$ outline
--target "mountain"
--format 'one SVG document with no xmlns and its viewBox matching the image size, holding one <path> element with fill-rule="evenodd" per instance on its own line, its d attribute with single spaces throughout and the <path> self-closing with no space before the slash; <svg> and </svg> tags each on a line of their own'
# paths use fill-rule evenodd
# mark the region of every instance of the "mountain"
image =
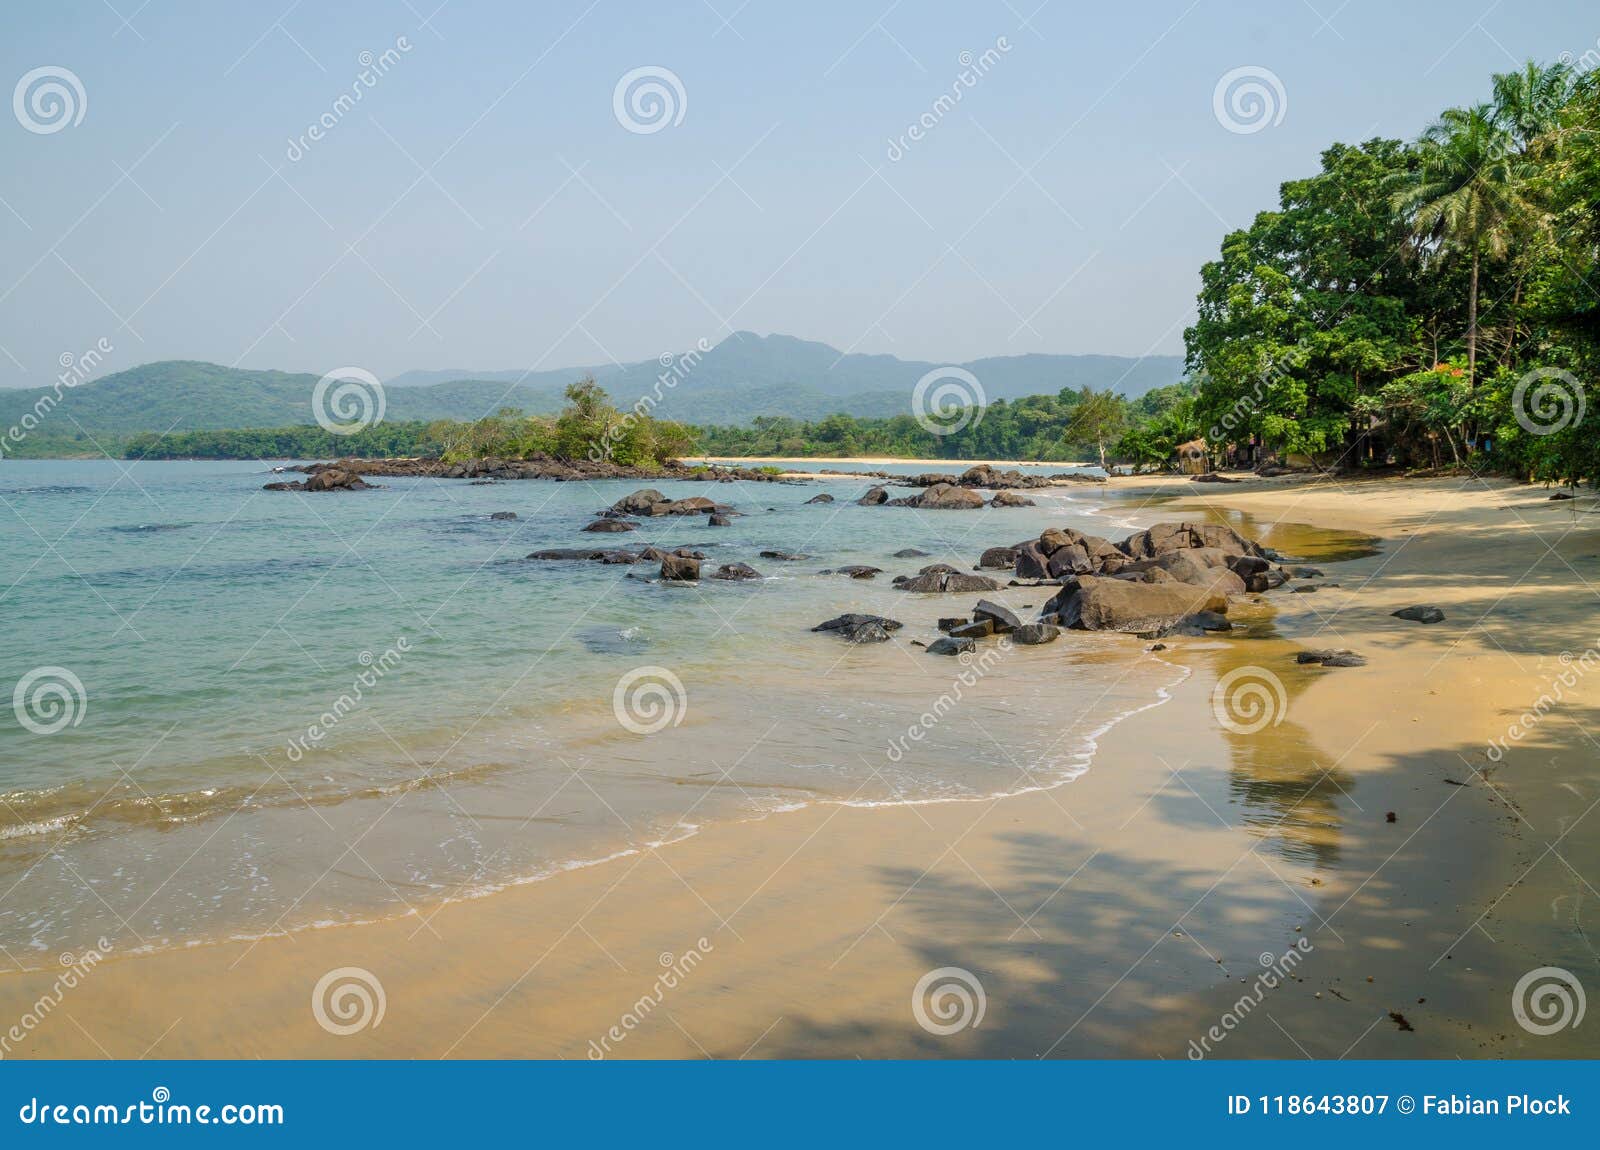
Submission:
<svg viewBox="0 0 1600 1150">
<path fill-rule="evenodd" d="M 632 406 L 641 396 L 660 394 L 655 414 L 697 424 L 744 424 L 762 414 L 815 419 L 837 411 L 859 416 L 886 416 L 909 412 L 911 391 L 922 376 L 942 365 L 882 355 L 843 354 L 828 345 L 781 335 L 761 336 L 741 331 L 702 354 L 685 358 L 681 379 L 658 386 L 664 366 L 656 360 L 537 372 L 408 372 L 385 383 L 386 420 L 473 419 L 507 406 L 545 414 L 561 408 L 563 387 L 588 373 L 606 388 L 620 407 Z M 313 423 L 312 394 L 318 375 L 236 369 L 199 361 L 164 361 L 140 366 L 77 386 L 44 421 L 38 434 L 108 433 L 295 426 Z M 1113 387 L 1132 398 L 1180 379 L 1183 367 L 1178 357 L 1032 355 L 983 359 L 960 365 L 979 380 L 988 401 L 1059 391 L 1062 387 Z M 50 389 L 0 390 L 0 429 L 15 426 Z"/>
<path fill-rule="evenodd" d="M 892 392 L 904 398 L 924 374 L 943 366 L 959 366 L 979 378 L 988 399 L 1057 392 L 1063 387 L 1112 387 L 1132 399 L 1183 376 L 1181 356 L 1031 355 L 992 357 L 955 365 L 903 360 L 893 356 L 841 352 L 827 344 L 779 334 L 763 336 L 750 332 L 737 332 L 701 355 L 674 392 L 683 394 L 717 388 L 801 387 L 822 395 L 858 398 L 874 392 Z M 621 383 L 635 384 L 641 394 L 663 369 L 657 360 L 618 365 L 606 364 L 531 373 L 519 371 L 408 371 L 385 381 L 386 387 L 426 386 L 466 379 L 522 384 L 532 388 L 561 387 L 585 373 L 620 396 Z M 741 422 L 725 415 L 717 422 Z"/>
</svg>

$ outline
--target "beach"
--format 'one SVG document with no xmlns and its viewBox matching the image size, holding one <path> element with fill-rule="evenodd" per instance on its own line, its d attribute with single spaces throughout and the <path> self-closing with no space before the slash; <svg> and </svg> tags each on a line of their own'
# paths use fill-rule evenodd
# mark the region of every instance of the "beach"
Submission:
<svg viewBox="0 0 1600 1150">
<path fill-rule="evenodd" d="M 1584 1027 L 1540 1035 L 1516 1024 L 1512 990 L 1528 971 L 1560 966 L 1592 986 L 1600 971 L 1585 919 L 1600 897 L 1584 878 L 1600 861 L 1590 810 L 1600 799 L 1600 762 L 1590 733 L 1600 696 L 1591 667 L 1600 543 L 1587 499 L 1553 504 L 1542 489 L 1477 479 L 1199 484 L 1158 477 L 1112 482 L 1160 509 L 1155 518 L 1220 520 L 1285 551 L 1289 537 L 1325 575 L 1315 593 L 1276 593 L 1232 608 L 1234 635 L 1149 642 L 1121 636 L 1128 666 L 1170 685 L 1098 732 L 1087 771 L 1033 785 L 1025 758 L 1003 796 L 866 805 L 827 800 L 736 819 L 533 882 L 449 902 L 420 896 L 411 911 L 376 921 L 103 957 L 7 1057 L 1022 1057 L 1576 1057 L 1595 1053 Z M 1214 702 L 1217 682 L 1244 669 L 1266 669 L 1284 691 L 1265 727 L 1245 734 L 1223 728 Z M 348 1034 L 319 1023 L 318 981 L 352 969 L 380 988 L 381 1014 Z M 918 981 L 949 967 L 968 976 L 982 1015 L 945 1034 Z M 57 971 L 0 974 L 0 1017 L 13 1018 L 53 990 Z M 1297 665 L 1295 652 L 1322 647 L 1356 650 L 1366 667 Z M 1428 626 L 1390 616 L 1417 603 L 1440 606 L 1446 621 Z M 1010 589 L 1005 602 L 1039 603 L 1039 591 Z M 1559 679 L 1559 701 L 1533 710 Z"/>
</svg>

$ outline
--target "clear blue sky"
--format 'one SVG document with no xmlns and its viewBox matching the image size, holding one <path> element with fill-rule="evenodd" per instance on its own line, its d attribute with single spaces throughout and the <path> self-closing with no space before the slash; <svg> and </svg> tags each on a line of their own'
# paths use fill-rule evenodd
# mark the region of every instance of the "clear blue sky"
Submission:
<svg viewBox="0 0 1600 1150">
<path fill-rule="evenodd" d="M 1333 141 L 1416 134 L 1441 107 L 1484 97 L 1490 72 L 1595 47 L 1600 10 L 1581 2 L 1396 3 L 1384 0 L 1090 4 L 1009 0 L 958 3 L 562 2 L 387 0 L 348 4 L 77 0 L 7 6 L 0 20 L 3 91 L 40 66 L 69 68 L 86 93 L 82 121 L 39 133 L 0 111 L 0 386 L 47 383 L 59 357 L 110 340 L 106 371 L 167 357 L 316 372 L 356 364 L 385 377 L 409 368 L 527 368 L 649 358 L 739 329 L 784 332 L 856 350 L 943 361 L 1028 352 L 1178 353 L 1203 261 Z M 613 110 L 618 79 L 643 65 L 671 69 L 683 86 L 682 120 L 646 134 L 625 130 Z M 1282 119 L 1253 132 L 1228 131 L 1213 111 L 1217 80 L 1239 67 L 1267 68 L 1283 85 Z M 380 54 L 403 36 L 411 47 L 343 114 L 334 103 L 359 82 L 361 53 Z M 963 51 L 978 57 L 1004 37 L 1009 46 L 947 112 L 932 109 L 959 81 Z M 289 143 L 327 112 L 338 122 L 293 160 Z M 937 122 L 892 161 L 889 143 L 926 112 Z"/>
</svg>

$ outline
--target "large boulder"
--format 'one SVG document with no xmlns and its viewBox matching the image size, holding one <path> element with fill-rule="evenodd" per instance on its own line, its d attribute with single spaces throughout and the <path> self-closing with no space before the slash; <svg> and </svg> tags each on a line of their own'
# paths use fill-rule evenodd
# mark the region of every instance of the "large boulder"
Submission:
<svg viewBox="0 0 1600 1150">
<path fill-rule="evenodd" d="M 1000 584 L 992 578 L 962 573 L 945 564 L 935 564 L 924 568 L 914 577 L 899 576 L 893 581 L 896 586 L 905 591 L 931 593 L 988 591 L 997 590 Z"/>
<path fill-rule="evenodd" d="M 338 467 L 325 467 L 306 481 L 306 491 L 360 491 L 368 485 L 357 473 Z"/>
<path fill-rule="evenodd" d="M 889 501 L 889 495 L 885 487 L 879 486 L 873 486 L 858 500 L 859 504 L 865 506 L 873 506 L 885 504 Z"/>
<path fill-rule="evenodd" d="M 1038 580 L 1052 578 L 1048 568 L 1049 558 L 1036 542 L 1031 541 L 1015 549 L 1014 572 L 1018 579 Z"/>
<path fill-rule="evenodd" d="M 1262 555 L 1262 549 L 1255 543 L 1246 539 L 1232 528 L 1221 524 L 1179 522 L 1159 524 L 1130 536 L 1119 545 L 1124 554 L 1135 560 L 1150 559 L 1167 552 L 1197 548 L 1215 548 L 1231 556 Z"/>
<path fill-rule="evenodd" d="M 710 514 L 718 510 L 717 504 L 711 499 L 701 496 L 695 496 L 682 499 L 662 501 L 651 505 L 645 513 L 650 516 Z"/>
<path fill-rule="evenodd" d="M 602 518 L 590 523 L 581 529 L 585 532 L 600 533 L 616 533 L 636 530 L 637 524 L 626 520 L 614 518 Z"/>
<path fill-rule="evenodd" d="M 926 509 L 970 509 L 979 508 L 984 505 L 982 497 L 972 490 L 946 482 L 938 482 L 927 488 L 919 495 L 905 501 L 905 505 Z"/>
<path fill-rule="evenodd" d="M 1017 557 L 1017 548 L 1000 546 L 988 548 L 981 555 L 978 564 L 979 568 L 998 569 L 1010 569 L 1014 567 Z"/>
<path fill-rule="evenodd" d="M 650 509 L 657 504 L 668 502 L 667 498 L 656 489 L 642 489 L 622 498 L 612 505 L 611 510 L 620 514 L 650 514 Z"/>
<path fill-rule="evenodd" d="M 665 581 L 699 581 L 701 560 L 671 553 L 662 559 L 660 570 L 660 578 Z"/>
<path fill-rule="evenodd" d="M 997 507 L 1030 507 L 1036 505 L 1034 501 L 1018 494 L 1014 491 L 1009 489 L 1003 489 L 995 492 L 990 501 L 990 506 Z"/>
<path fill-rule="evenodd" d="M 1083 576 L 1047 604 L 1046 612 L 1054 612 L 1062 626 L 1084 630 L 1133 632 L 1138 633 L 1162 631 L 1198 611 L 1213 611 L 1221 615 L 1227 612 L 1227 595 L 1210 587 L 1181 583 L 1145 584 L 1120 579 Z"/>
</svg>

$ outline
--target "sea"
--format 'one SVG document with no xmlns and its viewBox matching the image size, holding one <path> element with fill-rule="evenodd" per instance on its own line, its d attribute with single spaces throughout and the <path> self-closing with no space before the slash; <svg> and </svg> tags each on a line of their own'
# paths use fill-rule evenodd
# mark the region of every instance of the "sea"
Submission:
<svg viewBox="0 0 1600 1150">
<path fill-rule="evenodd" d="M 0 948 L 15 966 L 35 969 L 104 939 L 121 953 L 276 934 L 402 915 L 658 850 L 724 821 L 779 818 L 802 806 L 970 802 L 1069 783 L 1096 764 L 1097 740 L 1120 719 L 1160 704 L 1186 673 L 1130 637 L 1074 633 L 1043 647 L 1006 647 L 992 640 L 961 660 L 926 654 L 940 617 L 968 615 L 978 595 L 908 595 L 889 581 L 935 561 L 971 570 L 983 550 L 1063 525 L 1116 539 L 1164 516 L 1089 483 L 1027 491 L 1036 507 L 933 512 L 855 504 L 874 479 L 843 474 L 802 482 L 500 482 L 384 477 L 368 492 L 304 493 L 263 491 L 278 475 L 264 462 L 103 461 L 0 462 Z M 707 565 L 749 563 L 759 580 L 659 583 L 655 566 L 529 560 L 538 548 L 648 545 L 703 550 Z M 704 517 L 647 519 L 631 534 L 583 533 L 597 512 L 644 485 L 674 498 L 705 494 L 738 510 L 729 527 L 709 527 Z M 889 642 L 857 646 L 811 627 L 845 611 L 885 615 L 904 622 Z M 996 596 L 1028 618 L 1050 589 L 1011 588 Z M 884 569 L 870 581 L 831 572 L 853 563 Z M 805 558 L 762 558 L 777 548 Z"/>
</svg>

